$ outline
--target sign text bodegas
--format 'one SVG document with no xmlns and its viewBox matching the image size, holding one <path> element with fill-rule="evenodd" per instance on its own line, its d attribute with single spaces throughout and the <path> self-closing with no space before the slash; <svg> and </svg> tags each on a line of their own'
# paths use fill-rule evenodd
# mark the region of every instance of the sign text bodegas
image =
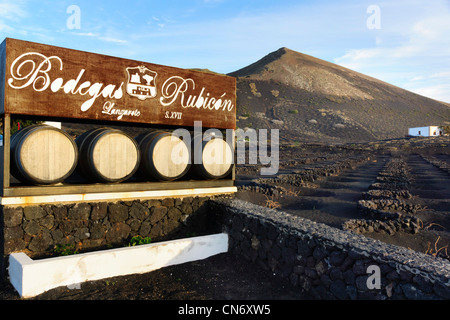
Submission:
<svg viewBox="0 0 450 320">
<path fill-rule="evenodd" d="M 194 126 L 194 121 L 202 121 L 203 127 L 223 129 L 235 129 L 236 119 L 236 80 L 232 77 L 164 66 L 40 44 L 7 38 L 0 46 L 0 113 L 69 118 L 143 123 L 159 125 Z"/>
</svg>

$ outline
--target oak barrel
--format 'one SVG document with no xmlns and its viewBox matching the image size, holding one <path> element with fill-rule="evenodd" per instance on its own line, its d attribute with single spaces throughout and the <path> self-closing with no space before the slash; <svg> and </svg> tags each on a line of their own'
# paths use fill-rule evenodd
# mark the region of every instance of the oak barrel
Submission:
<svg viewBox="0 0 450 320">
<path fill-rule="evenodd" d="M 78 156 L 77 146 L 73 138 L 65 132 L 57 128 L 46 125 L 33 125 L 22 129 L 11 136 L 11 174 L 20 181 L 35 184 L 55 184 L 63 181 L 70 176 L 77 166 Z"/>
<path fill-rule="evenodd" d="M 185 175 L 189 171 L 190 165 L 190 150 L 184 141 L 179 137 L 170 132 L 158 130 L 141 134 L 135 138 L 139 146 L 141 157 L 140 167 L 138 173 L 140 178 L 149 179 L 155 179 L 159 181 L 171 181 L 179 179 Z"/>
<path fill-rule="evenodd" d="M 232 171 L 233 165 L 234 151 L 227 142 L 220 137 L 216 137 L 215 135 L 208 135 L 204 136 L 194 136 L 192 143 L 192 165 L 194 173 L 198 176 L 205 179 L 220 179 L 226 177 Z"/>
<path fill-rule="evenodd" d="M 140 159 L 138 146 L 135 140 L 121 130 L 109 128 L 97 128 L 88 131 L 79 136 L 76 140 L 79 152 L 79 158 L 78 171 L 88 179 L 95 182 L 100 182 L 115 183 L 124 181 L 128 179 L 135 173 L 139 166 Z"/>
</svg>

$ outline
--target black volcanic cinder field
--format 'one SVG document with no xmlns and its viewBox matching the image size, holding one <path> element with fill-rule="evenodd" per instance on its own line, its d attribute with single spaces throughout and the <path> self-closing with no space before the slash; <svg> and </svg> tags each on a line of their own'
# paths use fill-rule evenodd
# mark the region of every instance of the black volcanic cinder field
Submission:
<svg viewBox="0 0 450 320">
<path fill-rule="evenodd" d="M 377 239 L 424 253 L 436 255 L 446 259 L 450 259 L 448 247 L 450 243 L 450 137 L 437 137 L 435 138 L 422 138 L 400 139 L 374 143 L 354 144 L 330 147 L 307 144 L 282 149 L 281 169 L 277 176 L 260 178 L 256 168 L 247 166 L 238 168 L 238 183 L 240 191 L 236 197 L 261 205 L 274 208 L 341 229 L 347 229 Z"/>
<path fill-rule="evenodd" d="M 450 242 L 450 137 L 439 137 L 430 139 L 421 138 L 392 140 L 369 143 L 334 146 L 305 144 L 281 149 L 281 169 L 278 175 L 264 178 L 260 176 L 258 166 L 239 165 L 237 173 L 238 198 L 297 215 L 341 229 L 348 227 L 350 222 L 360 228 L 357 232 L 382 241 L 432 255 L 439 259 L 449 259 L 447 248 Z M 107 299 L 181 300 L 226 299 L 277 300 L 308 299 L 312 298 L 301 293 L 286 280 L 273 273 L 263 270 L 240 257 L 226 253 L 204 260 L 165 268 L 145 274 L 111 278 L 82 284 L 80 289 L 58 288 L 42 294 L 34 299 L 100 300 Z M 390 209 L 388 205 L 373 212 L 374 216 L 368 215 L 357 203 L 366 199 L 378 200 L 383 199 L 390 203 L 397 203 L 397 209 Z M 0 299 L 19 299 L 11 285 L 5 283 L 0 291 Z M 392 218 L 397 213 L 410 222 L 403 220 L 397 225 L 394 219 L 377 219 L 376 213 L 383 213 Z"/>
</svg>

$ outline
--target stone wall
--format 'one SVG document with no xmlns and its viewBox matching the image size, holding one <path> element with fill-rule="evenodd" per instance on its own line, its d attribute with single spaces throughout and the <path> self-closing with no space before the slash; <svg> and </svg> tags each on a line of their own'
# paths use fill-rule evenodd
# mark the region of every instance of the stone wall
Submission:
<svg viewBox="0 0 450 320">
<path fill-rule="evenodd" d="M 357 205 L 358 209 L 367 219 L 354 219 L 346 221 L 343 225 L 343 228 L 359 233 L 374 232 L 385 233 L 392 235 L 399 231 L 415 234 L 419 232 L 420 226 L 423 222 L 414 214 L 419 210 L 423 209 L 421 205 L 414 203 L 410 203 L 413 197 L 409 191 L 409 187 L 411 183 L 407 165 L 404 159 L 398 156 L 390 159 L 383 169 L 377 176 L 376 182 L 369 186 L 369 191 L 362 194 L 363 200 L 359 200 Z"/>
<path fill-rule="evenodd" d="M 126 245 L 131 237 L 138 235 L 151 238 L 152 242 L 183 238 L 193 235 L 200 235 L 210 228 L 206 214 L 208 197 L 187 197 L 182 199 L 176 198 L 169 198 L 160 200 L 105 202 L 29 206 L 19 207 L 1 207 L 0 216 L 0 248 L 3 259 L 2 272 L 4 276 L 8 255 L 13 252 L 24 252 L 32 258 L 39 258 L 48 256 L 53 254 L 56 245 L 71 245 L 81 252 Z"/>
<path fill-rule="evenodd" d="M 295 186 L 301 186 L 313 182 L 322 177 L 336 175 L 346 169 L 354 167 L 363 163 L 370 159 L 370 154 L 365 154 L 363 155 L 358 155 L 332 161 L 327 161 L 315 163 L 308 168 L 297 170 L 293 173 L 279 174 L 276 177 L 260 178 L 253 181 L 258 185 L 263 186 L 267 186 L 279 184 L 289 184 Z"/>
<path fill-rule="evenodd" d="M 450 299 L 450 261 L 423 254 L 368 238 L 350 231 L 334 228 L 282 212 L 258 206 L 239 200 L 216 200 L 210 202 L 214 212 L 219 215 L 225 232 L 229 234 L 230 250 L 264 268 L 289 279 L 292 284 L 316 299 Z"/>
<path fill-rule="evenodd" d="M 86 251 L 115 246 L 123 246 L 134 235 L 149 237 L 154 241 L 182 238 L 192 235 L 208 234 L 225 230 L 229 235 L 230 250 L 261 267 L 283 276 L 299 289 L 317 299 L 450 299 L 450 265 L 449 261 L 371 239 L 347 230 L 341 230 L 285 213 L 238 200 L 201 198 L 190 198 L 119 202 L 111 203 L 103 202 L 2 208 L 0 235 L 2 255 L 2 271 L 5 275 L 6 259 L 11 252 L 22 251 L 35 258 L 51 255 L 57 244 L 71 244 Z"/>
</svg>

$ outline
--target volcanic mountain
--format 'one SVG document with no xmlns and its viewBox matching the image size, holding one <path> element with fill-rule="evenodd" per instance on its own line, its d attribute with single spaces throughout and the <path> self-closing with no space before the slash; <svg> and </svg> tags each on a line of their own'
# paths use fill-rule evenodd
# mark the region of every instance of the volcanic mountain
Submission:
<svg viewBox="0 0 450 320">
<path fill-rule="evenodd" d="M 409 127 L 450 124 L 450 108 L 448 104 L 424 97 L 365 75 L 326 61 L 285 48 L 281 48 L 248 66 L 229 74 L 237 78 L 237 105 L 238 127 L 259 129 L 268 128 L 280 128 L 280 142 L 289 143 L 313 142 L 332 143 L 360 142 L 403 137 L 407 135 Z"/>
</svg>

